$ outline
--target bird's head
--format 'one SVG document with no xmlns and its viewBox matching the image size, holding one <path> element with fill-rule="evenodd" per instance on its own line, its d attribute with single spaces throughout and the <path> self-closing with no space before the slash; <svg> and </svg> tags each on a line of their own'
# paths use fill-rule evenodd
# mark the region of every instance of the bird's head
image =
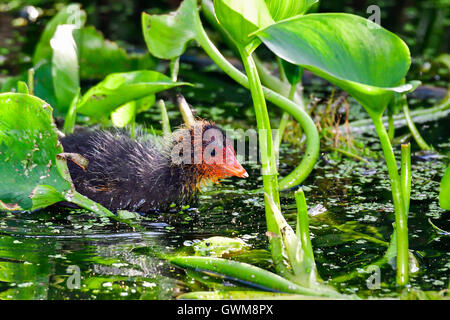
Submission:
<svg viewBox="0 0 450 320">
<path fill-rule="evenodd" d="M 227 138 L 225 132 L 213 123 L 202 120 L 197 120 L 189 127 L 183 127 L 174 132 L 175 145 L 172 151 L 172 161 L 187 165 L 197 172 L 202 181 L 207 180 L 215 182 L 221 179 L 234 176 L 242 178 L 247 178 L 248 174 L 239 162 L 233 145 L 233 141 Z"/>
</svg>

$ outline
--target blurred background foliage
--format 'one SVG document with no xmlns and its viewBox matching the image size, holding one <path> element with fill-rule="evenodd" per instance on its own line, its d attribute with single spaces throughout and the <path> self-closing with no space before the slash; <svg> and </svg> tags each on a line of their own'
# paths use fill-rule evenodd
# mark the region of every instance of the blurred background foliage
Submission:
<svg viewBox="0 0 450 320">
<path fill-rule="evenodd" d="M 381 8 L 381 24 L 386 28 L 402 37 L 410 47 L 414 60 L 414 66 L 413 71 L 420 72 L 428 71 L 431 66 L 429 62 L 441 54 L 449 52 L 449 29 L 450 25 L 449 20 L 450 0 L 399 0 L 393 1 L 344 0 L 340 1 L 321 1 L 317 10 L 321 12 L 346 12 L 368 17 L 372 14 L 367 12 L 367 8 L 374 4 Z M 19 74 L 31 66 L 31 56 L 41 33 L 49 19 L 62 7 L 71 2 L 63 0 L 1 0 L 0 5 L 0 76 Z M 93 25 L 97 29 L 102 32 L 106 39 L 116 41 L 118 45 L 130 52 L 140 52 L 146 49 L 141 32 L 140 15 L 143 10 L 152 13 L 163 13 L 172 10 L 178 6 L 181 0 L 130 1 L 126 0 L 97 0 L 93 1 L 81 0 L 82 7 L 87 13 L 87 25 Z"/>
</svg>

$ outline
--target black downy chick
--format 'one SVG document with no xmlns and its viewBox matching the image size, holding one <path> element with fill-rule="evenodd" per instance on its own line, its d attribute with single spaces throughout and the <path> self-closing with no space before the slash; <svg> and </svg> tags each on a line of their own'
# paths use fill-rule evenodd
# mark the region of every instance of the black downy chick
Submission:
<svg viewBox="0 0 450 320">
<path fill-rule="evenodd" d="M 69 160 L 68 165 L 74 185 L 77 191 L 113 211 L 122 210 L 148 212 L 160 209 L 166 209 L 173 203 L 180 205 L 189 203 L 200 187 L 208 181 L 216 182 L 220 179 L 233 176 L 245 178 L 249 176 L 238 161 L 231 141 L 226 138 L 224 133 L 220 128 L 209 122 L 196 120 L 193 126 L 180 128 L 170 136 L 162 138 L 140 136 L 134 140 L 124 131 L 86 131 L 74 134 L 61 139 L 65 153 L 78 153 L 89 161 L 88 166 L 84 169 Z"/>
</svg>

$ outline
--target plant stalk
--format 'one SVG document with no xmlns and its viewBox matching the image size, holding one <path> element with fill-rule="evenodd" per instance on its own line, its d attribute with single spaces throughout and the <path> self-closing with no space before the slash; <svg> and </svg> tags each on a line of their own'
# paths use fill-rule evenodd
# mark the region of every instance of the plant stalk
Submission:
<svg viewBox="0 0 450 320">
<path fill-rule="evenodd" d="M 411 147 L 410 143 L 406 144 L 401 144 L 401 178 L 403 194 L 404 200 L 405 212 L 408 216 L 410 203 L 411 185 Z M 407 215 L 406 218 L 407 220 Z"/>
<path fill-rule="evenodd" d="M 263 179 L 264 191 L 267 195 L 265 199 L 266 220 L 268 231 L 277 234 L 279 237 L 270 237 L 270 241 L 272 256 L 277 271 L 282 274 L 286 272 L 285 268 L 283 264 L 282 244 L 280 236 L 280 229 L 274 217 L 269 201 L 272 200 L 277 208 L 281 209 L 279 197 L 277 174 L 278 176 L 277 167 L 276 156 L 272 138 L 270 120 L 262 87 L 256 66 L 252 57 L 252 53 L 251 49 L 245 48 L 239 48 L 246 73 L 247 73 L 256 116 L 258 131 L 259 142 L 261 151 L 261 162 Z"/>
<path fill-rule="evenodd" d="M 397 284 L 403 286 L 407 284 L 409 279 L 409 262 L 408 239 L 407 216 L 401 182 L 395 157 L 391 144 L 389 136 L 382 122 L 382 114 L 379 115 L 371 116 L 382 147 L 389 174 L 395 211 L 395 225 L 397 245 Z"/>
</svg>

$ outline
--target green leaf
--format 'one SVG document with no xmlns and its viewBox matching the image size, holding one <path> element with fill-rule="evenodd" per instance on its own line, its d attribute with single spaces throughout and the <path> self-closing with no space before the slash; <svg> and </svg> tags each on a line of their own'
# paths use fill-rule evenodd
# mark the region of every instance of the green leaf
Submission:
<svg viewBox="0 0 450 320">
<path fill-rule="evenodd" d="M 370 114 L 379 116 L 383 113 L 394 92 L 406 92 L 414 89 L 416 84 L 400 85 L 410 67 L 411 60 L 409 50 L 405 43 L 394 34 L 365 19 L 354 15 L 337 13 L 325 14 L 311 14 L 294 18 L 274 24 L 257 33 L 260 38 L 275 54 L 291 63 L 297 64 L 332 82 L 349 93 L 363 105 Z"/>
<path fill-rule="evenodd" d="M 126 103 L 115 110 L 111 114 L 111 119 L 114 125 L 114 126 L 122 128 L 134 122 L 135 118 L 138 113 L 146 111 L 154 105 L 156 99 L 155 95 L 151 95 L 135 101 L 131 101 Z"/>
<path fill-rule="evenodd" d="M 248 0 L 244 1 L 240 0 L 214 0 L 214 5 L 216 16 L 219 22 L 230 35 L 234 41 L 241 45 L 245 46 L 254 40 L 256 38 L 250 35 L 259 29 L 264 28 L 274 23 L 274 22 L 264 0 Z"/>
<path fill-rule="evenodd" d="M 80 89 L 79 89 L 76 95 L 73 99 L 70 106 L 68 111 L 66 114 L 64 121 L 64 125 L 63 130 L 65 134 L 72 134 L 74 131 L 75 126 L 76 122 L 77 110 L 76 110 L 80 95 Z"/>
<path fill-rule="evenodd" d="M 135 117 L 137 112 L 136 101 L 130 101 L 121 106 L 111 113 L 111 119 L 114 125 L 115 126 L 121 128 L 126 126 L 131 123 L 135 121 Z"/>
<path fill-rule="evenodd" d="M 2 165 L 0 169 L 0 208 L 8 210 L 34 210 L 48 206 L 63 200 L 75 203 L 100 215 L 114 217 L 112 213 L 98 204 L 76 192 L 71 184 L 71 180 L 65 159 L 60 156 L 64 151 L 58 140 L 57 130 L 52 117 L 52 108 L 44 101 L 34 96 L 18 93 L 5 93 L 0 95 L 0 161 Z"/>
<path fill-rule="evenodd" d="M 263 269 L 249 264 L 220 258 L 202 257 L 190 257 L 180 257 L 170 258 L 169 261 L 174 264 L 181 267 L 203 272 L 210 276 L 216 276 L 220 278 L 227 278 L 248 285 L 256 287 L 262 290 L 289 293 L 294 293 L 311 296 L 318 296 L 340 298 L 351 298 L 351 296 L 345 296 L 331 290 L 319 288 L 315 289 L 306 288 L 298 285 L 282 277 Z"/>
<path fill-rule="evenodd" d="M 278 21 L 286 19 L 295 16 L 305 14 L 314 4 L 318 2 L 318 0 L 265 0 L 267 6 L 270 12 L 273 19 L 278 22 Z"/>
<path fill-rule="evenodd" d="M 57 107 L 60 112 L 66 114 L 73 100 L 78 93 L 80 83 L 77 46 L 73 34 L 76 27 L 73 25 L 59 25 L 56 30 L 50 42 L 53 51 L 52 58 L 52 63 L 51 67 L 52 71 L 53 86 L 57 102 Z"/>
<path fill-rule="evenodd" d="M 34 95 L 44 100 L 51 105 L 57 105 L 57 101 L 53 83 L 52 72 L 52 67 L 51 62 L 39 64 L 39 65 L 35 67 L 34 82 Z M 55 112 L 59 113 L 58 109 L 55 110 Z"/>
<path fill-rule="evenodd" d="M 0 171 L 0 200 L 11 208 L 15 206 L 28 210 L 38 209 L 64 199 L 63 193 L 71 190 L 71 185 L 63 176 L 61 171 L 62 167 L 56 156 L 63 151 L 58 139 L 52 116 L 52 108 L 45 102 L 38 98 L 24 94 L 5 93 L 0 95 L 0 161 L 2 165 Z M 47 193 L 49 197 L 43 197 Z"/>
<path fill-rule="evenodd" d="M 142 28 L 145 41 L 149 52 L 157 58 L 171 60 L 183 54 L 189 41 L 195 38 L 195 32 L 193 27 L 196 20 L 197 0 L 184 0 L 178 10 L 168 15 L 150 15 L 144 12 L 142 14 Z"/>
<path fill-rule="evenodd" d="M 236 280 L 257 286 L 264 290 L 292 293 L 304 293 L 309 294 L 314 291 L 299 286 L 273 273 L 249 264 L 239 262 L 225 259 L 205 257 L 178 257 L 170 259 L 170 262 L 184 268 L 194 269 L 198 271 L 206 271 L 210 276 L 212 271 L 217 274 L 223 274 Z"/>
<path fill-rule="evenodd" d="M 449 166 L 446 171 L 442 179 L 441 184 L 439 198 L 439 203 L 441 207 L 442 208 L 446 210 L 450 210 L 450 166 Z"/>
<path fill-rule="evenodd" d="M 101 32 L 97 31 L 93 25 L 80 29 L 80 42 L 79 47 L 80 57 L 79 61 L 80 67 L 80 79 L 102 79 L 111 73 L 134 71 L 141 69 L 153 69 L 155 66 L 155 62 L 148 53 L 144 54 L 128 54 L 124 49 L 120 47 L 114 42 L 105 39 Z"/>
<path fill-rule="evenodd" d="M 108 115 L 120 106 L 131 101 L 140 99 L 152 94 L 178 86 L 187 84 L 186 83 L 174 82 L 168 77 L 160 73 L 153 71 L 134 71 L 134 72 L 110 74 L 101 82 L 87 91 L 81 100 L 80 104 L 77 109 L 78 113 L 98 118 L 104 115 Z"/>
<path fill-rule="evenodd" d="M 28 93 L 28 88 L 27 84 L 23 81 L 18 81 L 17 84 L 17 92 L 20 93 L 28 94 L 29 92 Z"/>
<path fill-rule="evenodd" d="M 303 68 L 298 65 L 293 64 L 281 59 L 281 65 L 284 71 L 286 78 L 291 85 L 296 85 L 301 82 L 304 70 L 303 69 Z"/>
<path fill-rule="evenodd" d="M 52 54 L 52 50 L 50 46 L 50 41 L 54 34 L 58 26 L 64 24 L 71 24 L 80 29 L 84 24 L 86 20 L 86 15 L 79 4 L 70 4 L 59 11 L 47 24 L 36 47 L 33 58 L 33 65 L 37 65 L 44 60 L 50 61 Z"/>
</svg>

